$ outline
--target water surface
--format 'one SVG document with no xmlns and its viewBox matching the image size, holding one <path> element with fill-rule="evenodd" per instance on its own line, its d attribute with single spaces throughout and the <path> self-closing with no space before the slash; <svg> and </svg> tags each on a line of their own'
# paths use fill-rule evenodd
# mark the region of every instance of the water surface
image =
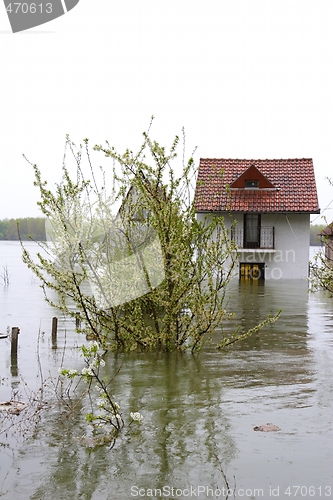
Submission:
<svg viewBox="0 0 333 500">
<path fill-rule="evenodd" d="M 105 447 L 89 447 L 82 437 L 88 433 L 82 415 L 85 411 L 84 402 L 70 418 L 65 418 L 60 406 L 50 404 L 50 410 L 43 410 L 32 434 L 23 430 L 0 435 L 0 492 L 5 499 L 66 499 L 123 500 L 131 498 L 224 498 L 222 468 L 237 498 L 333 498 L 333 301 L 324 293 L 308 294 L 306 281 L 286 282 L 271 280 L 259 285 L 232 283 L 228 309 L 235 311 L 236 317 L 222 328 L 231 330 L 239 324 L 244 331 L 282 307 L 281 319 L 258 334 L 222 352 L 217 352 L 208 344 L 198 358 L 186 353 L 120 353 L 107 355 L 107 373 L 111 376 L 119 369 L 111 387 L 127 422 L 129 411 L 140 411 L 145 418 L 140 427 L 127 426 L 112 451 Z M 11 277 L 9 287 L 0 286 L 0 332 L 17 325 L 21 328 L 17 364 L 11 358 L 9 340 L 0 340 L 0 401 L 8 400 L 16 390 L 23 399 L 40 387 L 41 379 L 56 378 L 58 368 L 62 363 L 67 367 L 79 367 L 83 364 L 76 347 L 82 343 L 70 321 L 61 322 L 56 347 L 51 341 L 51 320 L 55 313 L 44 301 L 42 291 L 30 272 L 21 262 L 19 245 L 15 242 L 0 242 L 0 269 L 7 263 Z M 280 432 L 264 433 L 254 431 L 253 427 L 270 421 L 281 428 Z"/>
</svg>

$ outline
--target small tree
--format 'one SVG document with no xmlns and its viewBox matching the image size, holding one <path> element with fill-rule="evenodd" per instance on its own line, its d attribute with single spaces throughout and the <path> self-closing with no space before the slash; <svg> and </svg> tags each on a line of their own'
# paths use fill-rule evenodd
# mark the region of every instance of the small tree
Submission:
<svg viewBox="0 0 333 500">
<path fill-rule="evenodd" d="M 320 232 L 320 239 L 325 247 L 325 252 L 319 252 L 315 255 L 311 270 L 310 282 L 312 286 L 312 290 L 323 289 L 327 290 L 333 298 L 333 221 L 326 227 L 323 226 Z M 333 186 L 333 181 L 329 178 L 328 180 L 331 186 Z M 327 223 L 326 219 L 324 218 L 326 223 Z"/>
<path fill-rule="evenodd" d="M 47 301 L 67 314 L 77 317 L 77 310 L 84 321 L 82 331 L 105 347 L 132 349 L 154 347 L 200 350 L 202 346 L 230 316 L 225 310 L 225 298 L 227 286 L 233 274 L 237 248 L 230 238 L 222 217 L 215 217 L 202 223 L 197 221 L 193 202 L 194 186 L 197 171 L 192 155 L 186 163 L 184 140 L 181 170 L 179 176 L 174 165 L 179 147 L 179 136 L 174 139 L 169 152 L 152 139 L 148 130 L 138 154 L 128 150 L 121 156 L 110 144 L 94 146 L 94 150 L 99 151 L 112 160 L 112 188 L 107 190 L 105 179 L 108 173 L 101 169 L 102 181 L 98 186 L 96 170 L 92 167 L 87 139 L 78 148 L 67 138 L 62 173 L 62 181 L 52 193 L 37 166 L 33 165 L 35 173 L 35 185 L 39 188 L 41 197 L 40 208 L 48 220 L 47 230 L 50 240 L 47 245 L 41 244 L 43 251 L 38 253 L 38 263 L 23 248 L 23 259 L 41 280 Z M 222 335 L 215 343 L 220 348 L 252 334 L 265 324 L 276 320 L 270 316 L 259 326 L 244 334 L 237 332 L 227 338 Z M 76 180 L 72 179 L 66 164 L 68 150 L 72 153 L 75 162 Z M 91 178 L 86 181 L 82 164 L 83 157 L 87 160 Z"/>
<path fill-rule="evenodd" d="M 312 285 L 312 289 L 316 290 L 320 288 L 327 290 L 333 297 L 333 223 L 330 223 L 321 233 L 321 238 L 324 243 L 325 247 L 325 252 L 320 252 L 316 254 L 314 258 L 314 262 L 311 268 L 312 271 L 310 281 Z"/>
</svg>

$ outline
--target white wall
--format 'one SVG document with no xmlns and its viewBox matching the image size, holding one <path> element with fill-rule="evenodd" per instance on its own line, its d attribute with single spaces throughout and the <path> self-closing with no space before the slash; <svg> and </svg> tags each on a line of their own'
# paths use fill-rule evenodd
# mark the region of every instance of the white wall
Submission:
<svg viewBox="0 0 333 500">
<path fill-rule="evenodd" d="M 243 262 L 255 263 L 261 262 L 265 262 L 265 279 L 306 279 L 308 275 L 309 255 L 310 229 L 310 214 L 261 214 L 261 226 L 275 226 L 275 251 L 270 250 L 245 251 L 239 250 L 240 253 L 238 261 Z M 225 218 L 225 224 L 227 228 L 231 228 L 232 221 L 237 220 L 238 227 L 243 227 L 243 214 L 235 214 L 231 217 L 227 214 L 222 214 Z M 204 220 L 205 214 L 197 214 L 198 220 Z M 236 269 L 238 277 L 239 267 Z"/>
</svg>

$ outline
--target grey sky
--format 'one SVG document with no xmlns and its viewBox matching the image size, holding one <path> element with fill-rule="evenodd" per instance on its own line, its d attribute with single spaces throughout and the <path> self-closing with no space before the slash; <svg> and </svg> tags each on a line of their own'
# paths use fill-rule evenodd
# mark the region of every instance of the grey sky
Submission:
<svg viewBox="0 0 333 500">
<path fill-rule="evenodd" d="M 166 145 L 185 127 L 189 154 L 194 146 L 198 146 L 196 157 L 257 158 L 313 157 L 321 210 L 333 200 L 333 189 L 324 177 L 333 177 L 333 74 L 331 69 L 333 58 L 333 3 L 329 0 L 282 0 L 278 2 L 263 0 L 176 0 L 97 0 L 80 0 L 79 4 L 67 14 L 47 24 L 26 32 L 11 34 L 4 6 L 0 5 L 1 75 L 0 120 L 1 137 L 0 156 L 1 177 L 0 190 L 0 218 L 35 216 L 40 214 L 37 206 L 38 192 L 33 186 L 33 170 L 22 157 L 22 152 L 42 169 L 43 175 L 51 181 L 58 181 L 65 139 L 68 132 L 76 143 L 89 136 L 92 144 L 100 143 L 107 139 L 119 149 L 137 148 L 141 141 L 141 134 L 147 127 L 152 113 L 156 118 L 152 131 L 153 136 Z M 95 163 L 108 166 L 108 161 L 99 154 Z M 333 202 L 325 213 L 329 220 L 333 220 Z"/>
</svg>

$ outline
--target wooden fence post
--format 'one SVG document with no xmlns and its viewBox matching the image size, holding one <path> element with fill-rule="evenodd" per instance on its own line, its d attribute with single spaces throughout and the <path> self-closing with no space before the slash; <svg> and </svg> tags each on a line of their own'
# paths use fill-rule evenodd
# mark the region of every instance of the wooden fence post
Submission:
<svg viewBox="0 0 333 500">
<path fill-rule="evenodd" d="M 57 317 L 53 317 L 52 320 L 52 344 L 53 346 L 56 345 L 57 339 L 57 333 L 58 319 Z"/>
<path fill-rule="evenodd" d="M 11 355 L 17 355 L 18 339 L 18 335 L 20 331 L 21 330 L 17 327 L 12 327 L 11 344 Z"/>
</svg>

